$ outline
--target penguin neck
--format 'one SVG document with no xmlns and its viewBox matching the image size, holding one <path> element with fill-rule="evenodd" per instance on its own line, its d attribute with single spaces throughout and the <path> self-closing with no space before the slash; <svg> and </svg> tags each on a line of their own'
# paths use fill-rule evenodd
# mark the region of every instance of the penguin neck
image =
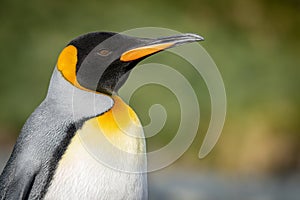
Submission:
<svg viewBox="0 0 300 200">
<path fill-rule="evenodd" d="M 62 75 L 58 70 L 56 66 L 53 71 L 52 75 L 48 89 L 48 92 L 46 98 L 49 99 L 61 101 L 61 103 L 62 103 L 66 102 L 63 100 L 70 99 L 67 97 L 71 97 L 75 92 L 85 92 L 87 91 L 83 91 L 75 87 L 65 79 Z"/>
<path fill-rule="evenodd" d="M 77 88 L 65 79 L 55 66 L 50 82 L 47 95 L 45 99 L 48 103 L 54 105 L 61 112 L 68 113 L 66 114 L 72 115 L 75 122 L 79 120 L 91 118 L 98 116 L 106 112 L 113 107 L 114 101 L 111 96 L 99 93 L 91 92 Z"/>
<path fill-rule="evenodd" d="M 111 96 L 98 93 L 94 93 L 79 89 L 75 87 L 65 79 L 57 69 L 55 68 L 51 79 L 47 96 L 45 100 L 50 104 L 54 104 L 54 108 L 59 110 L 57 112 L 64 112 L 71 116 L 75 123 L 84 119 L 81 129 L 78 129 L 69 146 L 67 152 L 75 152 L 74 155 L 76 155 L 78 145 L 76 141 L 80 141 L 80 146 L 81 144 L 93 155 L 103 155 L 104 160 L 111 166 L 115 166 L 123 171 L 136 171 L 145 172 L 146 166 L 146 157 L 145 159 L 146 146 L 144 136 L 143 129 L 137 116 L 132 109 L 115 94 Z M 113 155 L 115 159 L 111 159 Z"/>
</svg>

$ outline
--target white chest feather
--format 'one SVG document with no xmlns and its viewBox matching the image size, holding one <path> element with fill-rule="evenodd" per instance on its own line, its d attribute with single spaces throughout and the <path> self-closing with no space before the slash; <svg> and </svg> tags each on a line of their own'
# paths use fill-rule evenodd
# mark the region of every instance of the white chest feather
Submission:
<svg viewBox="0 0 300 200">
<path fill-rule="evenodd" d="M 129 152 L 121 157 L 118 154 L 106 155 L 111 161 L 118 160 L 119 163 L 123 163 L 127 167 L 131 167 L 135 171 L 139 169 L 145 170 L 146 160 L 146 156 L 138 156 L 139 153 L 145 153 L 145 144 L 144 140 L 124 134 L 124 130 L 130 130 L 130 134 L 140 137 L 144 135 L 141 127 L 136 125 L 138 119 L 132 119 L 128 121 L 119 123 L 117 128 L 111 118 L 113 111 L 106 113 L 102 116 L 89 120 L 83 125 L 82 129 L 78 130 L 60 161 L 50 186 L 45 197 L 46 200 L 71 200 L 81 199 L 90 200 L 115 199 L 147 199 L 147 179 L 146 174 L 140 173 L 133 173 L 117 170 L 112 166 L 105 164 L 105 159 L 102 163 L 97 157 L 97 152 L 106 151 L 103 144 L 103 136 L 115 147 L 122 151 Z M 137 116 L 131 113 L 130 119 Z M 120 104 L 115 106 L 120 108 Z M 127 154 L 131 156 L 126 157 Z"/>
</svg>

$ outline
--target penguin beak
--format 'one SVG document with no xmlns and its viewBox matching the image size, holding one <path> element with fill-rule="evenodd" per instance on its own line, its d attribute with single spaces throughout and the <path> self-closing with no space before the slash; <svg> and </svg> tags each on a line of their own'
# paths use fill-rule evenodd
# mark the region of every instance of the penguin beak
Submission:
<svg viewBox="0 0 300 200">
<path fill-rule="evenodd" d="M 200 41 L 204 41 L 204 38 L 198 35 L 194 34 L 187 33 L 187 34 L 176 35 L 167 37 L 163 37 L 155 39 L 151 39 L 147 44 L 136 48 L 131 49 L 123 53 L 120 58 L 121 61 L 126 62 L 137 60 L 153 54 L 172 47 L 178 46 L 182 44 Z"/>
</svg>

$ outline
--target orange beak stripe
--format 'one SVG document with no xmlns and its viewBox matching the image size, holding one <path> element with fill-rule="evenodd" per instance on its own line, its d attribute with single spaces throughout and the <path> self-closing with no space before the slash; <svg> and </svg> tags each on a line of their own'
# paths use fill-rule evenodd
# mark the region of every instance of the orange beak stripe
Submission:
<svg viewBox="0 0 300 200">
<path fill-rule="evenodd" d="M 143 57 L 157 52 L 165 49 L 175 44 L 173 43 L 164 43 L 162 44 L 158 44 L 146 46 L 140 47 L 133 49 L 127 51 L 122 54 L 120 60 L 126 62 L 136 60 Z"/>
</svg>

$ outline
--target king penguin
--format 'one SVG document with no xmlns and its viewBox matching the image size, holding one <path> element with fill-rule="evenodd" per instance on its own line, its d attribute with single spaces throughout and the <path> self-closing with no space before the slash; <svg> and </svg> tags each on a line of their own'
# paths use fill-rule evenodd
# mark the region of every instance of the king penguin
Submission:
<svg viewBox="0 0 300 200">
<path fill-rule="evenodd" d="M 92 200 L 111 199 L 115 200 L 122 199 L 147 199 L 147 177 L 145 173 L 129 173 L 125 171 L 114 169 L 113 164 L 109 165 L 99 161 L 96 154 L 103 152 L 107 153 L 106 146 L 101 140 L 105 140 L 121 151 L 127 152 L 127 154 L 118 154 L 113 152 L 109 155 L 104 155 L 106 161 L 113 163 L 117 161 L 136 172 L 145 172 L 146 164 L 146 156 L 135 156 L 140 153 L 146 155 L 146 148 L 142 126 L 136 114 L 117 94 L 118 90 L 126 80 L 131 70 L 143 59 L 160 51 L 186 43 L 204 40 L 201 36 L 194 34 L 183 34 L 172 36 L 156 38 L 139 38 L 111 32 L 94 32 L 80 36 L 68 43 L 59 56 L 51 78 L 47 95 L 43 101 L 30 116 L 23 127 L 15 145 L 12 153 L 0 177 L 0 200 L 22 200 L 26 199 L 35 200 L 45 199 L 50 200 Z M 130 135 L 124 134 L 124 130 L 130 130 Z"/>
</svg>

